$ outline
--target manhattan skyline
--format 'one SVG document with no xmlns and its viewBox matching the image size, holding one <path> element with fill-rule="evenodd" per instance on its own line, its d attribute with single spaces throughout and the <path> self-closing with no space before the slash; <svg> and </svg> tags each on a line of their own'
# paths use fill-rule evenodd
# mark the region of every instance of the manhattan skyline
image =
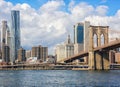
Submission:
<svg viewBox="0 0 120 87">
<path fill-rule="evenodd" d="M 92 1 L 88 0 L 35 0 L 37 1 L 29 0 L 19 0 L 15 1 L 11 0 L 4 0 L 6 1 L 1 0 L 0 3 L 0 21 L 4 20 L 4 19 L 8 21 L 9 23 L 10 18 L 10 14 L 11 10 L 19 10 L 21 14 L 20 13 L 21 23 L 21 38 L 22 46 L 27 49 L 29 49 L 33 46 L 41 44 L 46 46 L 49 47 L 49 54 L 50 52 L 52 53 L 54 52 L 53 48 L 58 44 L 64 42 L 68 34 L 71 34 L 72 38 L 73 36 L 73 25 L 79 22 L 84 21 L 90 21 L 91 25 L 108 25 L 112 29 L 118 30 L 120 26 L 120 6 L 118 5 L 120 2 L 120 1 L 104 0 L 96 0 Z"/>
</svg>

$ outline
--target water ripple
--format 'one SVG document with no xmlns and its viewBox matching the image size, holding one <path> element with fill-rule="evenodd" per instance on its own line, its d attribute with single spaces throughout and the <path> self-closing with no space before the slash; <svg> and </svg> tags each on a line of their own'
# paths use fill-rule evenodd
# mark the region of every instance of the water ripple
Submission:
<svg viewBox="0 0 120 87">
<path fill-rule="evenodd" d="M 0 71 L 0 87 L 120 87 L 120 82 L 119 84 L 120 78 L 120 72 L 119 70 L 111 71 L 80 71 L 64 70 L 21 70 L 15 71 L 9 70 L 11 71 Z"/>
</svg>

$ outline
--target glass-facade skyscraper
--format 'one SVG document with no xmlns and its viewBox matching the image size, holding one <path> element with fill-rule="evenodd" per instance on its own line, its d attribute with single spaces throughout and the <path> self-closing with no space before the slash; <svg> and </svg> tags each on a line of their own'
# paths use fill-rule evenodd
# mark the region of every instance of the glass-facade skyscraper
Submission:
<svg viewBox="0 0 120 87">
<path fill-rule="evenodd" d="M 11 38 L 12 36 L 11 41 L 11 61 L 14 62 L 17 58 L 17 52 L 18 50 L 21 46 L 20 33 L 20 12 L 16 10 L 12 10 L 11 13 Z"/>
<path fill-rule="evenodd" d="M 80 44 L 84 42 L 84 24 L 83 23 L 79 23 L 76 25 L 74 25 L 74 42 L 75 44 L 78 43 Z"/>
</svg>

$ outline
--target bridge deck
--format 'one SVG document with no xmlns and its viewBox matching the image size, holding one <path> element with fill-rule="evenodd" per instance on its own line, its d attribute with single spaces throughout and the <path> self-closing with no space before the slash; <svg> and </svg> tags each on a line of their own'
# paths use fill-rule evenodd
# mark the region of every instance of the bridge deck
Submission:
<svg viewBox="0 0 120 87">
<path fill-rule="evenodd" d="M 93 50 L 94 52 L 97 51 L 105 51 L 103 50 L 107 51 L 105 50 L 110 50 L 114 49 L 118 47 L 120 47 L 120 39 L 117 39 L 117 40 L 110 42 L 107 44 L 105 44 L 99 47 L 94 48 Z M 70 62 L 79 58 L 83 57 L 88 56 L 88 51 L 83 52 L 85 51 L 81 51 L 80 53 L 71 57 L 67 58 L 66 58 L 63 60 L 62 61 L 66 62 Z"/>
</svg>

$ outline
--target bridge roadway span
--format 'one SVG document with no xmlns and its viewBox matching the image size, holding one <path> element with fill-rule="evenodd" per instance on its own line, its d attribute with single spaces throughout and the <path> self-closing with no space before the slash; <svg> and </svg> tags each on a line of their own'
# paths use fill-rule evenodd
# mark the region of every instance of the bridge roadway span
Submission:
<svg viewBox="0 0 120 87">
<path fill-rule="evenodd" d="M 94 48 L 93 52 L 94 50 L 94 52 L 99 51 L 105 51 L 114 49 L 120 47 L 120 39 L 114 41 L 112 41 L 107 44 L 102 45 L 102 46 Z M 80 58 L 83 57 L 88 56 L 89 55 L 89 51 L 81 51 L 80 53 L 71 57 L 67 58 L 66 57 L 63 61 L 62 59 L 61 62 L 66 62 L 67 63 Z"/>
</svg>

